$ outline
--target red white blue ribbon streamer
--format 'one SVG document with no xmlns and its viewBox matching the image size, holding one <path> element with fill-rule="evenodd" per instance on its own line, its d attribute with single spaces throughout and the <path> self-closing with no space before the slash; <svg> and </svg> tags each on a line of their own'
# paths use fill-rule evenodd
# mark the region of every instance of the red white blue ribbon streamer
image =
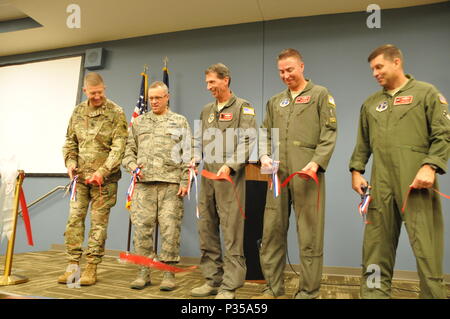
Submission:
<svg viewBox="0 0 450 319">
<path fill-rule="evenodd" d="M 198 201 L 198 193 L 197 182 L 197 178 L 194 167 L 190 166 L 189 169 L 189 175 L 188 180 L 189 178 L 188 184 L 187 195 L 188 193 L 188 198 L 190 201 L 190 193 L 192 180 L 194 180 L 195 188 L 196 209 L 196 215 L 198 219 L 200 218 L 199 214 Z"/>
<path fill-rule="evenodd" d="M 134 193 L 136 183 L 139 179 L 138 174 L 139 176 L 140 170 L 139 166 L 138 168 L 137 168 L 133 171 L 133 175 L 132 175 L 129 187 L 127 191 L 127 200 L 125 208 L 129 210 L 131 206 L 132 197 Z"/>
<path fill-rule="evenodd" d="M 370 195 L 370 190 L 368 187 L 364 195 L 361 196 L 361 202 L 358 206 L 358 210 L 359 214 L 363 217 L 363 220 L 365 224 L 369 224 L 371 222 L 367 221 L 367 214 L 369 205 L 372 199 L 372 198 Z"/>
<path fill-rule="evenodd" d="M 280 183 L 279 178 L 277 173 L 279 166 L 279 161 L 275 161 L 273 162 L 272 181 L 272 186 L 273 190 L 274 198 L 277 198 L 280 194 Z"/>
<path fill-rule="evenodd" d="M 70 201 L 76 201 L 76 192 L 77 192 L 76 188 L 78 180 L 78 175 L 76 175 L 72 180 L 69 187 L 70 193 Z"/>
</svg>

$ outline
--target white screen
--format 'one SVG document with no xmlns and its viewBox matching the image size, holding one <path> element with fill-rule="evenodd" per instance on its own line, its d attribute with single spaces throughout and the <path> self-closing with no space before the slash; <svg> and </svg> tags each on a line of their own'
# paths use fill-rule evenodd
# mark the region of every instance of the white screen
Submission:
<svg viewBox="0 0 450 319">
<path fill-rule="evenodd" d="M 66 58 L 0 67 L 0 159 L 9 158 L 14 155 L 19 167 L 27 173 L 66 173 L 62 153 L 62 149 L 69 120 L 77 100 L 82 56 Z"/>
</svg>

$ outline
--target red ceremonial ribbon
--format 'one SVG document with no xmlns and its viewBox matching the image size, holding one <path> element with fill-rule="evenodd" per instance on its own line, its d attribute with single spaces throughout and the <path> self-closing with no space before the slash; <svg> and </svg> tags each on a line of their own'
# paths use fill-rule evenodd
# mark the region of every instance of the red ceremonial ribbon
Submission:
<svg viewBox="0 0 450 319">
<path fill-rule="evenodd" d="M 320 202 L 320 184 L 317 175 L 314 171 L 310 170 L 302 170 L 294 173 L 287 177 L 282 184 L 281 187 L 286 187 L 290 180 L 297 175 L 307 181 L 311 179 L 313 179 L 315 182 L 317 186 L 317 191 L 318 195 L 317 200 L 317 210 L 319 210 Z"/>
<path fill-rule="evenodd" d="M 411 187 L 409 187 L 408 191 L 407 192 L 406 197 L 402 208 L 401 210 L 403 214 L 406 208 L 407 204 L 407 203 L 411 190 L 415 188 Z M 448 199 L 450 199 L 450 196 L 443 193 L 434 188 L 432 188 L 433 191 L 444 197 Z"/>
<path fill-rule="evenodd" d="M 213 180 L 225 180 L 231 183 L 232 184 L 236 200 L 238 204 L 241 214 L 244 219 L 246 218 L 245 213 L 242 208 L 241 206 L 239 197 L 234 183 L 231 178 L 228 174 L 222 173 L 218 176 L 214 173 L 210 172 L 206 170 L 202 170 L 202 176 L 208 179 Z"/>
<path fill-rule="evenodd" d="M 147 257 L 122 252 L 119 256 L 121 260 L 139 265 L 157 269 L 163 271 L 168 271 L 174 273 L 176 273 L 190 271 L 196 270 L 197 266 L 193 266 L 186 268 L 181 268 L 166 264 L 152 259 Z"/>
<path fill-rule="evenodd" d="M 19 194 L 19 199 L 22 210 L 22 217 L 23 219 L 28 241 L 29 246 L 34 246 L 32 235 L 31 225 L 27 206 L 24 194 L 22 187 L 20 187 Z"/>
</svg>

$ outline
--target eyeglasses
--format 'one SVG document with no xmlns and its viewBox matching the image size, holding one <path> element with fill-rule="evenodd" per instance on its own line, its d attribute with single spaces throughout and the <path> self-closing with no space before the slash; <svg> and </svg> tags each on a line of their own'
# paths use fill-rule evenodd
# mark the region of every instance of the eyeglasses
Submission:
<svg viewBox="0 0 450 319">
<path fill-rule="evenodd" d="M 154 101 L 159 101 L 166 97 L 167 95 L 167 94 L 163 96 L 155 96 L 149 97 L 150 102 L 151 101 L 156 100 Z"/>
</svg>

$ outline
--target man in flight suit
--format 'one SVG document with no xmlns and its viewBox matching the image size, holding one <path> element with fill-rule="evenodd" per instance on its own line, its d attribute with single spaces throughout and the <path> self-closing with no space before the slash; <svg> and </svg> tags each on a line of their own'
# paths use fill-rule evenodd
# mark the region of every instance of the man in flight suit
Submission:
<svg viewBox="0 0 450 319">
<path fill-rule="evenodd" d="M 303 169 L 317 173 L 320 187 L 319 191 L 313 181 L 309 181 L 296 177 L 289 182 L 288 187 L 282 189 L 280 196 L 274 198 L 272 191 L 268 189 L 264 217 L 263 235 L 260 253 L 260 262 L 267 285 L 262 295 L 255 298 L 271 298 L 284 297 L 284 271 L 286 262 L 287 236 L 291 204 L 296 214 L 296 224 L 301 263 L 299 285 L 295 298 L 300 299 L 318 298 L 322 273 L 325 202 L 325 172 L 334 149 L 337 135 L 336 106 L 333 98 L 325 87 L 320 86 L 305 78 L 303 58 L 296 49 L 285 49 L 278 55 L 278 67 L 280 78 L 286 84 L 287 89 L 271 98 L 267 103 L 266 114 L 262 127 L 267 129 L 267 140 L 260 140 L 260 158 L 262 167 L 270 168 L 275 160 L 280 160 L 278 174 L 280 181 L 284 181 L 289 175 Z M 279 142 L 272 137 L 272 129 L 279 129 Z M 318 190 L 320 194 L 320 203 L 318 203 Z"/>
<path fill-rule="evenodd" d="M 200 115 L 201 125 L 201 132 L 196 132 L 194 147 L 194 162 L 198 163 L 202 156 L 204 163 L 204 169 L 213 173 L 229 175 L 233 181 L 242 207 L 245 207 L 245 163 L 248 159 L 252 143 L 256 138 L 256 131 L 255 112 L 248 102 L 235 96 L 229 87 L 231 79 L 230 70 L 224 65 L 220 63 L 210 66 L 205 72 L 207 88 L 217 101 L 205 105 Z M 217 294 L 216 299 L 235 299 L 235 290 L 244 284 L 246 272 L 246 265 L 243 248 L 244 226 L 244 218 L 241 214 L 238 203 L 235 198 L 233 187 L 230 182 L 211 180 L 204 177 L 201 180 L 201 189 L 199 199 L 199 211 L 200 217 L 198 221 L 201 255 L 200 266 L 206 280 L 205 284 L 192 290 L 191 295 L 195 297 L 202 297 Z M 225 252 L 222 257 L 220 237 L 220 230 L 222 231 Z M 228 136 L 227 131 L 232 132 L 238 128 L 237 135 Z M 245 130 L 250 131 L 249 135 L 245 135 Z"/>
<path fill-rule="evenodd" d="M 91 205 L 91 225 L 86 256 L 88 264 L 80 279 L 81 285 L 92 285 L 96 283 L 96 276 L 97 264 L 101 262 L 104 252 L 110 209 L 115 205 L 117 198 L 117 182 L 121 177 L 120 164 L 124 154 L 127 136 L 127 123 L 122 108 L 106 97 L 103 79 L 99 74 L 92 72 L 85 76 L 83 89 L 88 99 L 77 106 L 74 110 L 68 126 L 63 152 L 66 167 L 70 178 L 78 177 L 76 188 L 76 200 L 70 202 L 70 211 L 65 233 L 65 239 L 66 251 L 70 264 L 65 273 L 58 278 L 58 282 L 65 284 L 77 269 L 82 253 L 85 229 L 85 220 L 89 204 Z"/>
<path fill-rule="evenodd" d="M 446 298 L 443 276 L 443 219 L 439 196 L 431 188 L 438 188 L 436 173 L 442 174 L 446 173 L 450 147 L 450 118 L 447 100 L 433 85 L 415 80 L 411 75 L 405 75 L 403 68 L 403 57 L 401 51 L 393 45 L 383 45 L 372 52 L 368 59 L 373 75 L 383 89 L 371 95 L 364 103 L 361 108 L 357 142 L 349 166 L 352 176 L 352 187 L 358 194 L 363 194 L 363 188 L 369 185 L 362 175 L 370 156 L 374 154 L 371 181 L 371 192 L 372 200 L 369 207 L 363 245 L 363 264 L 361 284 L 361 298 L 389 298 L 391 294 L 391 286 L 397 246 L 402 223 L 404 221 L 417 264 L 422 298 Z M 377 268 L 381 277 L 378 285 L 371 279 L 373 272 Z M 406 199 L 406 193 L 411 189 L 405 212 L 400 211 Z"/>
</svg>

